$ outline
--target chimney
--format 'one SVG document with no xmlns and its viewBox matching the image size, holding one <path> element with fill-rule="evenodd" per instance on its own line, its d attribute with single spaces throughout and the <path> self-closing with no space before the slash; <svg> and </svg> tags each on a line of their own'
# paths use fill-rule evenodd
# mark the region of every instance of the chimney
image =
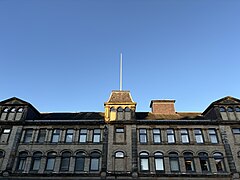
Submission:
<svg viewBox="0 0 240 180">
<path fill-rule="evenodd" d="M 175 100 L 152 100 L 150 104 L 150 108 L 152 109 L 152 113 L 161 114 L 175 114 L 176 112 L 175 113 L 175 108 L 174 106 Z"/>
</svg>

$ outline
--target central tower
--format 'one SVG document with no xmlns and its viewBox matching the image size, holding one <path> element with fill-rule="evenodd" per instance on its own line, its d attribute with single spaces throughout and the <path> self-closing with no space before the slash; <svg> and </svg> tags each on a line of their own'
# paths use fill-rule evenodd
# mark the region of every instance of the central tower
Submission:
<svg viewBox="0 0 240 180">
<path fill-rule="evenodd" d="M 107 102 L 104 103 L 105 111 L 105 122 L 107 122 L 119 120 L 130 120 L 135 117 L 136 104 L 133 100 L 131 96 L 130 91 L 119 91 L 116 90 L 112 91 L 110 96 Z"/>
</svg>

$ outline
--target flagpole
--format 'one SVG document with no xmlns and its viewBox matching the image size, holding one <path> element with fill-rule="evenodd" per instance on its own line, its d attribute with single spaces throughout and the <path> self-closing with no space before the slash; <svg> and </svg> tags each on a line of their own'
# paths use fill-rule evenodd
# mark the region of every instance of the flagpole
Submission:
<svg viewBox="0 0 240 180">
<path fill-rule="evenodd" d="M 122 53 L 120 53 L 120 91 L 122 91 Z"/>
</svg>

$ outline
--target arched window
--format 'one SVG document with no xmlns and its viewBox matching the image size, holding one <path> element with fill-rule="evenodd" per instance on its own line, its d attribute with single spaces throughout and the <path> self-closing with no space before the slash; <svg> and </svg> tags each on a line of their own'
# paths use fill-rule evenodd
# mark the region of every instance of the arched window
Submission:
<svg viewBox="0 0 240 180">
<path fill-rule="evenodd" d="M 40 152 L 36 152 L 33 154 L 32 161 L 31 170 L 36 171 L 38 171 L 40 167 L 41 160 L 42 156 L 42 153 Z"/>
<path fill-rule="evenodd" d="M 121 151 L 117 151 L 115 154 L 115 158 L 124 158 L 124 153 Z"/>
<path fill-rule="evenodd" d="M 229 112 L 233 112 L 233 108 L 232 107 L 228 107 L 227 110 Z"/>
<path fill-rule="evenodd" d="M 53 171 L 54 170 L 55 162 L 57 154 L 56 152 L 49 152 L 47 155 L 46 170 L 47 171 Z"/>
<path fill-rule="evenodd" d="M 28 154 L 27 152 L 20 152 L 19 154 L 17 166 L 17 170 L 20 171 L 24 171 L 24 170 L 26 166 L 26 162 Z"/>
<path fill-rule="evenodd" d="M 155 170 L 158 172 L 163 172 L 164 170 L 164 158 L 163 153 L 159 152 L 156 152 L 154 155 L 155 166 Z"/>
<path fill-rule="evenodd" d="M 96 152 L 92 152 L 90 156 L 90 171 L 99 171 L 100 159 L 100 153 Z"/>
<path fill-rule="evenodd" d="M 69 169 L 70 160 L 71 154 L 70 152 L 63 152 L 62 154 L 61 161 L 60 170 L 63 171 L 68 171 Z"/>
<path fill-rule="evenodd" d="M 83 152 L 79 152 L 76 154 L 75 163 L 75 171 L 84 171 L 85 164 L 85 160 L 86 154 Z"/>
<path fill-rule="evenodd" d="M 15 115 L 16 111 L 16 109 L 15 108 L 11 108 L 11 109 L 8 115 L 8 120 L 14 120 Z"/>
<path fill-rule="evenodd" d="M 18 120 L 20 120 L 22 116 L 23 110 L 23 108 L 19 108 L 17 111 L 15 119 Z"/>
<path fill-rule="evenodd" d="M 130 108 L 126 107 L 125 110 L 125 120 L 131 120 L 131 112 Z"/>
<path fill-rule="evenodd" d="M 140 155 L 140 170 L 143 171 L 149 171 L 149 154 L 146 152 L 141 152 Z"/>
<path fill-rule="evenodd" d="M 236 107 L 235 110 L 236 112 L 240 112 L 240 107 Z"/>
<path fill-rule="evenodd" d="M 202 152 L 198 154 L 199 158 L 202 171 L 203 172 L 209 172 L 210 170 L 209 162 L 208 155 L 207 153 L 203 152 Z"/>
<path fill-rule="evenodd" d="M 226 112 L 226 111 L 225 107 L 220 107 L 220 112 Z"/>
<path fill-rule="evenodd" d="M 110 110 L 110 120 L 116 120 L 116 109 L 113 107 L 111 107 Z"/>
<path fill-rule="evenodd" d="M 215 162 L 217 172 L 223 172 L 224 170 L 224 159 L 222 154 L 220 153 L 214 153 L 213 155 Z"/>
<path fill-rule="evenodd" d="M 185 152 L 184 154 L 184 158 L 186 170 L 186 172 L 194 172 L 195 170 L 194 162 L 193 158 L 193 154 L 190 152 Z"/>
<path fill-rule="evenodd" d="M 123 120 L 123 113 L 124 115 L 123 110 L 120 106 L 117 110 L 117 120 Z"/>
<path fill-rule="evenodd" d="M 179 172 L 180 171 L 179 164 L 179 159 L 178 154 L 174 152 L 170 152 L 169 155 L 170 168 L 171 172 Z"/>
<path fill-rule="evenodd" d="M 8 112 L 8 108 L 4 108 L 1 114 L 1 120 L 6 120 Z"/>
</svg>

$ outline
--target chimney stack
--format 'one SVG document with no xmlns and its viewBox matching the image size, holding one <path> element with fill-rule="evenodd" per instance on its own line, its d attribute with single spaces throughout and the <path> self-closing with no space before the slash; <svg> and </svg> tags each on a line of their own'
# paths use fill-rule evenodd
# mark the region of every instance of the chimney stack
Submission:
<svg viewBox="0 0 240 180">
<path fill-rule="evenodd" d="M 175 100 L 152 100 L 150 104 L 150 108 L 152 109 L 152 113 L 159 114 L 175 114 L 176 112 L 175 113 L 175 108 L 174 106 Z"/>
</svg>

